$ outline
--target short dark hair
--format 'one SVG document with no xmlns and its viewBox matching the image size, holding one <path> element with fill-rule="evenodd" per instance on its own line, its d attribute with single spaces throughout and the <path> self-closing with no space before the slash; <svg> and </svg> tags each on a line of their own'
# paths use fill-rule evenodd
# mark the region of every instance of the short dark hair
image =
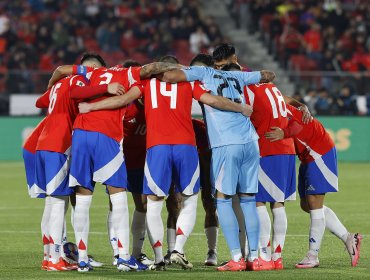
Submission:
<svg viewBox="0 0 370 280">
<path fill-rule="evenodd" d="M 235 54 L 235 48 L 233 45 L 225 43 L 218 45 L 214 50 L 212 55 L 214 60 L 217 61 L 219 61 L 230 58 L 231 56 Z"/>
<path fill-rule="evenodd" d="M 87 52 L 88 53 L 84 53 L 80 61 L 81 65 L 82 64 L 86 61 L 91 60 L 96 60 L 104 67 L 106 67 L 106 64 L 103 58 L 99 55 L 95 53 L 91 53 Z"/>
<path fill-rule="evenodd" d="M 236 70 L 241 71 L 241 67 L 237 64 L 233 63 L 228 63 L 230 64 L 227 64 L 221 68 L 221 70 L 226 71 L 231 71 Z"/>
<path fill-rule="evenodd" d="M 179 64 L 179 61 L 175 56 L 171 55 L 166 55 L 162 57 L 159 60 L 159 62 L 164 62 L 176 64 Z"/>
<path fill-rule="evenodd" d="M 122 65 L 125 68 L 134 67 L 138 67 L 142 66 L 142 64 L 134 60 L 130 59 L 126 60 L 125 60 Z"/>
<path fill-rule="evenodd" d="M 190 65 L 191 66 L 198 62 L 203 64 L 209 67 L 213 67 L 214 66 L 214 62 L 212 56 L 207 54 L 206 54 L 201 53 L 197 55 L 191 60 Z"/>
</svg>

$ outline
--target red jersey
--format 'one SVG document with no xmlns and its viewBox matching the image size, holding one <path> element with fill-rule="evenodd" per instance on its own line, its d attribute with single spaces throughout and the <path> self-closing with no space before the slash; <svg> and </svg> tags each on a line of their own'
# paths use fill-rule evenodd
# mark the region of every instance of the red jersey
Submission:
<svg viewBox="0 0 370 280">
<path fill-rule="evenodd" d="M 206 128 L 205 124 L 202 120 L 196 119 L 192 119 L 192 122 L 195 134 L 197 149 L 198 149 L 198 153 L 201 154 L 205 153 L 210 152 L 208 141 L 207 131 Z"/>
<path fill-rule="evenodd" d="M 331 150 L 335 145 L 329 134 L 328 134 L 323 126 L 317 119 L 313 119 L 309 124 L 303 124 L 302 119 L 302 112 L 297 109 L 293 106 L 287 105 L 290 120 L 289 123 L 289 127 L 284 130 L 284 133 L 286 137 L 294 136 L 294 141 L 296 152 L 298 156 L 302 163 L 307 163 L 313 161 L 318 157 L 325 154 Z M 291 132 L 295 129 L 295 133 Z"/>
<path fill-rule="evenodd" d="M 118 142 L 121 142 L 123 137 L 123 118 L 126 111 L 126 106 L 115 110 L 106 110 L 94 111 L 84 114 L 79 114 L 76 119 L 73 128 L 89 131 L 100 132 L 114 139 Z M 118 67 L 106 68 L 98 68 L 93 70 L 90 79 L 90 85 L 93 86 L 117 82 L 124 86 L 127 92 L 132 87 L 140 85 L 140 73 L 141 67 L 121 68 L 123 67 Z M 102 96 L 89 101 L 87 101 L 90 103 L 96 102 L 112 96 L 107 93 Z M 92 68 L 86 67 L 89 71 Z"/>
<path fill-rule="evenodd" d="M 72 139 L 72 132 L 73 124 L 78 113 L 77 101 L 70 98 L 70 90 L 77 86 L 85 86 L 84 78 L 80 76 L 69 76 L 59 81 L 51 88 L 50 93 L 46 92 L 49 96 L 49 105 L 44 128 L 39 138 L 37 146 L 37 150 L 51 151 L 68 154 Z"/>
<path fill-rule="evenodd" d="M 139 169 L 144 168 L 146 155 L 146 125 L 145 116 L 144 105 L 137 100 L 129 105 L 126 112 L 123 122 L 124 133 L 123 146 L 123 151 L 125 156 L 126 168 L 129 169 Z"/>
<path fill-rule="evenodd" d="M 192 98 L 199 100 L 202 94 L 208 91 L 201 86 L 199 82 L 192 83 L 184 82 L 173 84 L 162 82 L 158 79 L 152 78 L 145 83 L 144 90 L 145 112 L 147 127 L 147 148 L 157 145 L 166 144 L 185 144 L 196 146 L 194 130 L 192 124 L 191 114 Z"/>
<path fill-rule="evenodd" d="M 259 142 L 260 154 L 262 157 L 272 155 L 291 154 L 295 154 L 293 142 L 293 139 L 289 138 L 274 142 L 270 142 L 270 140 L 266 139 L 264 135 L 266 132 L 271 130 L 271 127 L 287 128 L 288 124 L 287 109 L 282 94 L 273 83 L 264 83 L 260 84 L 250 85 L 246 87 L 244 92 L 246 101 L 245 102 L 253 107 L 253 112 L 250 118 L 259 136 Z"/>
<path fill-rule="evenodd" d="M 28 136 L 23 145 L 23 149 L 24 149 L 31 153 L 35 154 L 36 152 L 36 148 L 39 137 L 44 127 L 44 126 L 46 119 L 45 117 L 35 128 L 29 136 Z"/>
</svg>

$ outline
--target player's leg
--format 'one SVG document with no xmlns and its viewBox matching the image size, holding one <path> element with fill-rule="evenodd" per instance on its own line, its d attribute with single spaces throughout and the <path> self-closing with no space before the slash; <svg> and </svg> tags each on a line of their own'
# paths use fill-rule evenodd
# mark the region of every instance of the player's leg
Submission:
<svg viewBox="0 0 370 280">
<path fill-rule="evenodd" d="M 28 192 L 31 198 L 45 198 L 44 205 L 44 209 L 41 221 L 41 229 L 43 248 L 43 260 L 41 266 L 41 270 L 46 270 L 48 265 L 49 257 L 49 240 L 48 225 L 50 214 L 50 205 L 48 197 L 47 198 L 44 191 L 40 189 L 40 194 L 36 194 L 35 192 L 38 187 L 35 182 L 36 180 L 36 155 L 24 149 L 23 150 L 23 156 L 26 175 L 26 179 L 28 187 Z"/>
<path fill-rule="evenodd" d="M 171 264 L 171 259 L 170 261 L 171 253 L 175 248 L 176 240 L 176 225 L 178 217 L 180 213 L 182 201 L 182 196 L 180 192 L 178 192 L 174 185 L 173 183 L 169 191 L 169 195 L 166 200 L 166 206 L 168 214 L 167 219 L 167 253 L 164 257 L 164 260 L 166 264 Z"/>
<path fill-rule="evenodd" d="M 43 258 L 41 269 L 46 270 L 47 270 L 48 266 L 49 259 L 50 253 L 49 229 L 49 225 L 50 215 L 51 204 L 49 200 L 49 199 L 48 195 L 45 199 L 45 204 L 43 213 L 41 221 L 41 230 L 43 246 L 44 257 Z"/>
<path fill-rule="evenodd" d="M 205 261 L 205 265 L 212 266 L 217 265 L 217 252 L 218 230 L 218 219 L 216 211 L 216 208 L 212 194 L 212 187 L 210 183 L 208 184 L 202 183 L 205 180 L 201 180 L 201 186 L 202 186 L 201 192 L 201 196 L 203 207 L 205 211 L 205 215 L 204 228 L 207 240 L 208 249 L 207 256 Z M 201 178 L 204 176 L 209 176 L 210 170 L 208 169 L 204 175 L 205 172 L 204 170 L 203 172 L 201 167 Z"/>
<path fill-rule="evenodd" d="M 144 170 L 144 192 L 147 196 L 147 227 L 149 239 L 155 255 L 155 263 L 149 267 L 153 270 L 165 270 L 165 265 L 163 255 L 163 245 L 164 229 L 161 215 L 161 211 L 163 207 L 164 199 L 168 194 L 172 179 L 171 177 L 172 171 L 172 160 L 171 145 L 160 145 L 149 148 L 147 151 L 146 160 Z"/>
<path fill-rule="evenodd" d="M 218 267 L 218 271 L 238 271 L 246 269 L 246 264 L 242 254 L 239 239 L 239 225 L 234 211 L 232 207 L 232 196 L 236 194 L 236 191 L 240 169 L 242 162 L 241 154 L 243 153 L 243 145 L 231 145 L 212 149 L 211 174 L 212 184 L 215 188 L 214 192 L 216 197 L 216 206 L 220 225 L 228 246 L 231 256 L 231 260 L 225 264 Z"/>
<path fill-rule="evenodd" d="M 271 259 L 273 263 L 273 268 L 278 269 L 283 269 L 282 252 L 284 247 L 287 229 L 287 218 L 284 203 L 284 201 L 295 200 L 295 184 L 295 159 L 294 155 L 272 155 L 272 156 L 261 157 L 259 175 L 259 190 L 257 196 L 257 201 L 269 202 L 273 219 L 273 227 L 272 246 L 273 244 Z M 270 221 L 267 210 L 261 208 L 260 213 L 264 218 L 261 222 L 261 231 L 268 226 L 265 224 L 266 220 Z M 271 262 L 266 263 L 263 258 L 263 252 L 261 255 L 261 264 L 266 265 L 265 270 L 271 269 Z M 261 237 L 265 235 L 262 232 Z"/>
<path fill-rule="evenodd" d="M 88 261 L 88 255 L 87 248 L 88 250 L 89 219 L 89 210 L 91 205 L 93 192 L 95 183 L 92 179 L 93 175 L 93 149 L 97 140 L 97 133 L 80 130 L 75 130 L 72 137 L 71 164 L 69 182 L 69 186 L 75 188 L 76 194 L 75 205 L 73 215 L 73 225 L 75 234 L 76 244 L 78 248 L 78 259 L 79 265 L 78 272 L 87 272 L 92 269 Z"/>
<path fill-rule="evenodd" d="M 238 182 L 238 188 L 237 192 L 239 193 L 240 205 L 243 211 L 249 247 L 249 251 L 247 265 L 247 270 L 259 270 L 258 253 L 258 246 L 260 226 L 259 219 L 257 211 L 255 194 L 257 193 L 258 189 L 259 152 L 258 143 L 256 140 L 247 144 L 243 145 L 242 156 L 242 163 L 240 166 L 241 169 Z"/>
<path fill-rule="evenodd" d="M 140 270 L 145 270 L 147 267 L 137 262 L 136 258 L 131 258 L 129 250 L 130 239 L 129 224 L 129 214 L 126 189 L 127 187 L 127 174 L 121 144 L 109 137 L 101 133 L 95 133 L 97 138 L 94 146 L 93 165 L 93 181 L 102 183 L 107 186 L 107 188 L 112 206 L 111 217 L 112 226 L 117 240 L 118 250 L 117 269 L 121 271 Z"/>
<path fill-rule="evenodd" d="M 273 218 L 273 232 L 272 241 L 273 247 L 272 260 L 274 264 L 274 268 L 278 270 L 283 269 L 282 254 L 284 247 L 287 229 L 287 217 L 284 203 L 280 202 L 270 203 L 270 206 Z"/>
<path fill-rule="evenodd" d="M 240 205 L 240 200 L 238 195 L 234 195 L 232 198 L 232 205 L 235 215 L 236 215 L 239 227 L 239 240 L 241 247 L 242 254 L 244 258 L 248 255 L 249 249 L 249 248 L 245 227 L 245 220 L 243 211 Z"/>
<path fill-rule="evenodd" d="M 174 177 L 175 185 L 182 194 L 182 206 L 176 225 L 176 240 L 175 247 L 171 254 L 171 261 L 181 265 L 185 269 L 190 269 L 194 266 L 186 259 L 184 252 L 184 246 L 195 225 L 196 219 L 197 202 L 200 185 L 200 171 L 198 153 L 196 147 L 191 145 L 172 145 L 172 152 L 174 171 Z"/>
<path fill-rule="evenodd" d="M 49 235 L 50 257 L 48 264 L 48 271 L 55 271 L 76 269 L 78 267 L 67 264 L 62 258 L 62 244 L 63 230 L 65 218 L 65 209 L 68 202 L 68 197 L 72 192 L 68 185 L 69 159 L 65 154 L 47 151 L 36 151 L 36 183 L 41 186 L 49 197 L 50 209 L 48 228 Z"/>
<path fill-rule="evenodd" d="M 259 217 L 260 223 L 260 229 L 259 248 L 259 252 L 260 256 L 259 261 L 262 270 L 270 270 L 274 268 L 273 264 L 271 250 L 271 244 L 270 240 L 271 232 L 271 220 L 265 202 L 257 202 L 257 212 Z"/>
<path fill-rule="evenodd" d="M 147 200 L 146 196 L 143 193 L 143 189 L 144 169 L 137 169 L 135 170 L 128 170 L 128 189 L 131 193 L 134 201 L 135 207 L 132 218 L 131 228 L 132 238 L 132 254 L 137 260 L 145 265 L 150 265 L 154 263 L 142 252 L 145 238 L 146 230 L 146 222 Z"/>
<path fill-rule="evenodd" d="M 118 245 L 117 240 L 113 226 L 112 219 L 112 204 L 108 195 L 109 203 L 109 209 L 107 217 L 107 226 L 109 242 L 111 246 L 113 254 L 113 260 L 112 264 L 113 266 L 117 266 L 117 261 L 119 257 Z"/>
</svg>

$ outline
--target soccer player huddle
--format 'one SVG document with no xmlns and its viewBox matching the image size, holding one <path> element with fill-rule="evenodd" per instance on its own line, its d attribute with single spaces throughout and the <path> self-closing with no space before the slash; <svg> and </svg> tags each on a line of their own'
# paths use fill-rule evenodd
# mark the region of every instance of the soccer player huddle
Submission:
<svg viewBox="0 0 370 280">
<path fill-rule="evenodd" d="M 164 56 L 158 61 L 143 66 L 132 60 L 108 69 L 100 55 L 88 53 L 82 57 L 80 65 L 62 65 L 55 70 L 49 82 L 48 89 L 35 103 L 38 108 L 47 108 L 47 114 L 25 142 L 23 152 L 30 197 L 46 199 L 41 225 L 44 254 L 42 269 L 50 271 L 77 270 L 84 273 L 101 264 L 88 255 L 89 211 L 96 182 L 105 185 L 109 200 L 107 223 L 109 239 L 113 250 L 113 264 L 120 271 L 163 270 L 170 265 L 179 265 L 184 269 L 191 269 L 193 265 L 184 254 L 184 248 L 196 222 L 198 195 L 200 191 L 206 215 L 204 224 L 209 249 L 204 265 L 214 266 L 218 265 L 217 244 L 219 223 L 231 254 L 232 259 L 217 266 L 218 271 L 266 270 L 283 269 L 283 251 L 287 228 L 287 217 L 284 206 L 285 201 L 295 200 L 296 187 L 295 154 L 300 160 L 298 187 L 302 209 L 310 214 L 309 249 L 304 259 L 296 264 L 296 268 L 311 268 L 319 266 L 318 255 L 325 227 L 342 240 L 348 250 L 352 266 L 357 266 L 362 235 L 348 232 L 333 211 L 324 205 L 325 193 L 338 191 L 337 163 L 334 143 L 318 120 L 313 119 L 304 105 L 282 94 L 272 82 L 275 77 L 274 73 L 266 70 L 249 72 L 238 64 L 234 47 L 223 43 L 214 50 L 213 55 L 199 54 L 192 59 L 189 67 L 183 67 L 174 56 Z M 65 216 L 70 200 L 72 208 L 71 221 L 75 233 L 76 245 L 67 241 Z M 204 121 L 192 119 L 191 112 L 193 98 L 199 102 L 202 108 Z M 167 227 L 167 254 L 163 252 L 165 234 L 161 213 L 165 200 L 168 212 Z M 150 260 L 142 250 L 146 232 L 153 250 L 155 260 Z M 130 227 L 127 192 L 131 192 L 135 206 Z M 273 219 L 272 224 L 266 206 L 269 202 Z M 132 237 L 132 244 L 130 252 L 130 228 Z"/>
</svg>

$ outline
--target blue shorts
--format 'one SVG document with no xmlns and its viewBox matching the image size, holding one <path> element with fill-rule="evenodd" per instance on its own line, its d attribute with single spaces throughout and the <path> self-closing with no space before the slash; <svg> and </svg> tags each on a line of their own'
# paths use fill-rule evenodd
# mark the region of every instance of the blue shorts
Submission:
<svg viewBox="0 0 370 280">
<path fill-rule="evenodd" d="M 38 194 L 40 193 L 52 196 L 68 196 L 72 194 L 73 190 L 69 188 L 68 180 L 69 174 L 69 170 L 70 158 L 66 155 L 61 153 L 48 151 L 36 151 L 35 158 L 35 184 L 38 186 L 38 190 L 34 191 Z"/>
<path fill-rule="evenodd" d="M 139 194 L 143 194 L 143 186 L 144 174 L 144 170 L 142 167 L 141 169 L 137 169 L 127 170 L 128 187 L 126 188 L 132 193 Z"/>
<path fill-rule="evenodd" d="M 253 141 L 246 144 L 240 145 L 230 145 L 218 147 L 212 149 L 211 172 L 211 179 L 213 187 L 213 194 L 216 190 L 227 195 L 234 195 L 237 193 L 246 193 L 253 194 L 257 193 L 258 187 L 259 148 L 258 147 L 258 141 Z"/>
<path fill-rule="evenodd" d="M 121 188 L 127 188 L 127 174 L 121 145 L 113 139 L 101 133 L 82 130 L 78 129 L 74 131 L 72 138 L 71 167 L 69 183 L 70 187 L 78 186 L 82 186 L 92 191 L 94 190 L 95 184 L 97 182 L 110 186 Z"/>
<path fill-rule="evenodd" d="M 45 198 L 46 196 L 38 187 L 35 183 L 35 171 L 35 159 L 36 155 L 24 149 L 23 150 L 23 156 L 25 169 L 27 185 L 28 187 L 28 192 L 31 198 Z"/>
<path fill-rule="evenodd" d="M 295 159 L 295 155 L 272 155 L 263 157 L 260 160 L 258 192 L 256 196 L 256 202 L 283 202 L 289 200 L 296 200 L 296 182 Z"/>
<path fill-rule="evenodd" d="M 161 196 L 167 196 L 172 182 L 174 183 L 178 191 L 186 195 L 191 195 L 198 192 L 200 187 L 199 172 L 199 162 L 198 153 L 196 147 L 191 145 L 182 145 L 159 145 L 151 147 L 147 151 L 146 160 L 144 170 L 144 194 Z"/>
<path fill-rule="evenodd" d="M 338 192 L 338 177 L 337 162 L 336 151 L 335 147 L 322 156 L 307 164 L 301 164 L 299 170 L 298 182 L 298 186 L 299 194 L 301 198 L 305 197 L 306 195 L 323 194 L 330 192 Z"/>
</svg>

